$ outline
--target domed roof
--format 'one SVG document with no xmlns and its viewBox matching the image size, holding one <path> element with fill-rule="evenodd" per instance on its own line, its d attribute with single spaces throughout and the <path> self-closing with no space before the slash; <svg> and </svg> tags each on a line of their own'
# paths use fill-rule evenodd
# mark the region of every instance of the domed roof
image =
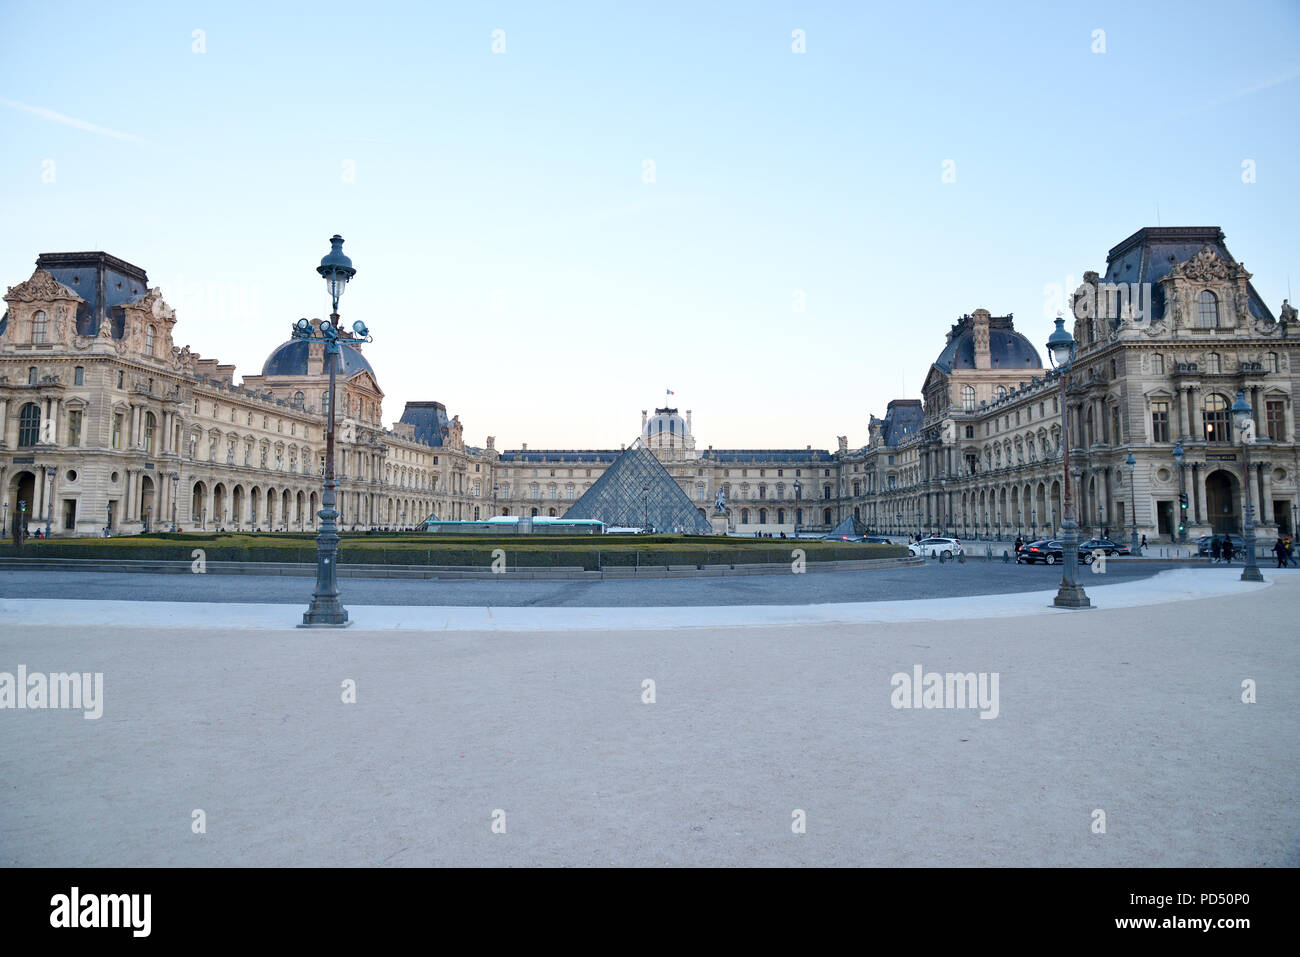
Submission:
<svg viewBox="0 0 1300 957">
<path fill-rule="evenodd" d="M 644 435 L 648 437 L 662 433 L 679 436 L 685 436 L 690 434 L 690 428 L 686 419 L 678 414 L 677 408 L 656 408 L 653 416 L 646 420 Z"/>
<path fill-rule="evenodd" d="M 1042 365 L 1039 355 L 1028 338 L 1014 330 L 1011 316 L 989 318 L 988 326 L 990 363 L 989 368 L 993 370 L 1026 369 L 1041 369 Z M 970 316 L 965 316 L 951 329 L 947 345 L 933 363 L 943 371 L 950 373 L 956 370 L 972 370 L 976 368 L 974 335 Z"/>
<path fill-rule="evenodd" d="M 308 375 L 309 342 L 303 339 L 295 338 L 282 344 L 273 351 L 264 363 L 262 376 Z M 340 360 L 338 374 L 345 378 L 361 371 L 369 372 L 377 381 L 374 371 L 368 362 L 358 350 L 341 340 L 340 345 Z M 329 371 L 323 367 L 323 371 Z"/>
</svg>

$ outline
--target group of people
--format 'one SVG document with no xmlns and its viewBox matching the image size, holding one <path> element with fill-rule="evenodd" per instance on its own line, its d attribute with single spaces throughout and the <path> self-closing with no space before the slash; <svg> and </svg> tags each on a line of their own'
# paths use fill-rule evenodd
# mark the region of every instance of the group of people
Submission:
<svg viewBox="0 0 1300 957">
<path fill-rule="evenodd" d="M 1217 563 L 1221 561 L 1230 564 L 1237 550 L 1230 536 L 1215 537 L 1209 542 L 1209 554 L 1212 562 Z M 1275 558 L 1277 568 L 1287 568 L 1293 563 L 1292 551 L 1293 547 L 1290 535 L 1283 535 L 1276 540 L 1272 548 Z"/>
<path fill-rule="evenodd" d="M 1230 536 L 1219 537 L 1215 535 L 1209 543 L 1209 553 L 1212 562 L 1217 563 L 1221 561 L 1230 564 L 1235 553 L 1235 546 Z"/>
</svg>

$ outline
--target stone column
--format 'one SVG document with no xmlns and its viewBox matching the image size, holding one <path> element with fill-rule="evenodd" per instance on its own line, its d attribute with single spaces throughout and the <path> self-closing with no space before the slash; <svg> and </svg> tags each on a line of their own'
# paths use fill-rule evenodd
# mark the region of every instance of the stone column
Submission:
<svg viewBox="0 0 1300 957">
<path fill-rule="evenodd" d="M 1201 492 L 1200 488 L 1201 480 L 1200 474 L 1201 470 L 1201 466 L 1197 463 L 1192 463 L 1190 467 L 1192 475 L 1190 485 L 1194 513 L 1193 519 L 1196 524 L 1202 524 L 1201 505 Z"/>
<path fill-rule="evenodd" d="M 45 481 L 44 469 L 35 465 L 31 470 L 34 474 L 33 491 L 33 500 L 29 505 L 27 516 L 28 526 L 34 534 L 36 524 L 38 519 L 43 519 L 44 512 L 43 508 Z M 10 504 L 15 511 L 17 510 L 17 502 Z"/>
<path fill-rule="evenodd" d="M 1259 521 L 1269 524 L 1273 524 L 1271 477 L 1272 463 L 1266 461 L 1257 464 L 1259 499 L 1259 508 L 1258 513 Z"/>
</svg>

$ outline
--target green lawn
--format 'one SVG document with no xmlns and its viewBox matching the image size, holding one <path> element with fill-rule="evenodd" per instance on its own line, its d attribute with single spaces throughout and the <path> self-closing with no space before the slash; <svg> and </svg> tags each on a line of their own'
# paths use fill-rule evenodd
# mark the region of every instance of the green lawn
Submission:
<svg viewBox="0 0 1300 957">
<path fill-rule="evenodd" d="M 803 549 L 808 562 L 900 557 L 907 553 L 904 547 L 821 541 L 657 535 L 629 537 L 577 536 L 455 536 L 410 534 L 344 535 L 339 547 L 341 564 L 386 564 L 491 566 L 494 549 L 504 549 L 508 567 L 581 566 L 591 571 L 606 566 L 649 565 L 701 565 L 791 562 L 793 549 Z M 8 543 L 0 546 L 0 556 L 161 560 L 190 560 L 194 548 L 204 549 L 207 561 L 313 562 L 317 553 L 313 535 L 292 533 L 267 534 L 167 533 L 157 535 L 27 541 L 20 550 Z"/>
</svg>

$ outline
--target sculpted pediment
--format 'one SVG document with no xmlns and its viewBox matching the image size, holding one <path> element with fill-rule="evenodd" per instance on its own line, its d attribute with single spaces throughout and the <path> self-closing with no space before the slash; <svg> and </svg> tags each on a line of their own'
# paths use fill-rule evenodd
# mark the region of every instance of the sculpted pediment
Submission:
<svg viewBox="0 0 1300 957">
<path fill-rule="evenodd" d="M 10 301 L 45 303 L 59 301 L 85 302 L 82 298 L 70 289 L 57 281 L 50 273 L 42 269 L 37 269 L 28 280 L 15 286 L 9 287 L 4 299 Z"/>
<path fill-rule="evenodd" d="M 1243 268 L 1221 258 L 1210 246 L 1205 246 L 1189 260 L 1174 264 L 1170 273 L 1173 277 L 1203 282 L 1226 281 L 1236 278 L 1239 270 L 1244 272 Z M 1250 279 L 1249 274 L 1244 277 Z"/>
</svg>

